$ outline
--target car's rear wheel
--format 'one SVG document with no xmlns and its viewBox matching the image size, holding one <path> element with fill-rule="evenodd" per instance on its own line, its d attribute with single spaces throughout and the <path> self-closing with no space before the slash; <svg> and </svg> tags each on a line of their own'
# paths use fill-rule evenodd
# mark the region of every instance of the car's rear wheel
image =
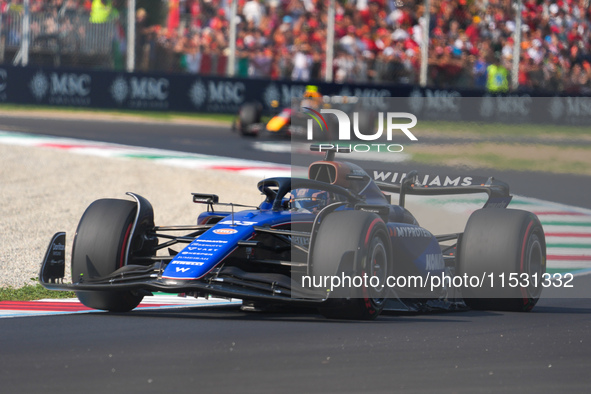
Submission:
<svg viewBox="0 0 591 394">
<path fill-rule="evenodd" d="M 466 304 L 476 310 L 531 311 L 541 295 L 543 275 L 546 269 L 546 244 L 542 226 L 535 214 L 521 210 L 488 208 L 476 211 L 470 217 L 460 243 L 459 252 L 458 274 L 462 276 L 484 278 L 484 283 L 480 286 L 469 286 L 464 288 L 462 292 Z"/>
<path fill-rule="evenodd" d="M 128 246 L 131 241 L 132 229 L 137 209 L 137 204 L 131 201 L 114 199 L 102 199 L 94 202 L 87 208 L 79 223 L 73 245 L 72 258 L 72 281 L 75 282 L 107 276 L 123 266 L 125 262 Z M 90 308 L 119 312 L 129 311 L 136 307 L 144 296 L 131 291 L 78 291 L 76 294 L 81 303 Z"/>
<path fill-rule="evenodd" d="M 386 280 L 390 272 L 391 257 L 391 248 L 387 227 L 381 218 L 375 214 L 362 211 L 342 211 L 329 214 L 323 220 L 311 246 L 311 254 L 312 274 L 317 277 L 334 276 L 342 280 L 341 286 L 330 294 L 329 299 L 318 309 L 322 315 L 328 318 L 367 320 L 374 319 L 382 312 L 387 295 Z M 351 282 L 346 283 L 346 278 L 351 278 Z"/>
</svg>

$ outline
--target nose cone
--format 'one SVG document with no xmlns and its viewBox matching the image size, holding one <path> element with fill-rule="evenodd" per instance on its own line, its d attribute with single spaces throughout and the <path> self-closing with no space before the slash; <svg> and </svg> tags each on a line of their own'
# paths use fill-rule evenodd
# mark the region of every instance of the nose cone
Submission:
<svg viewBox="0 0 591 394">
<path fill-rule="evenodd" d="M 278 116 L 274 116 L 267 124 L 267 130 L 271 132 L 277 132 L 283 128 L 287 123 L 287 119 Z"/>
</svg>

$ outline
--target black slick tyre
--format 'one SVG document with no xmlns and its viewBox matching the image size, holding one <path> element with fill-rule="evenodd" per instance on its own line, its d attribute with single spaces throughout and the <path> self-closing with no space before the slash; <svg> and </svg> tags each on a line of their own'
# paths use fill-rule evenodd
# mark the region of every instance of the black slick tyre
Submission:
<svg viewBox="0 0 591 394">
<path fill-rule="evenodd" d="M 391 257 L 391 247 L 387 228 L 383 220 L 375 214 L 362 211 L 342 211 L 331 213 L 324 218 L 311 248 L 312 274 L 318 277 L 332 276 L 357 278 L 376 277 L 376 282 L 363 282 L 362 286 L 357 286 L 360 282 L 353 282 L 351 287 L 343 282 L 343 287 L 334 290 L 327 301 L 319 308 L 319 312 L 325 317 L 335 319 L 344 319 L 367 320 L 376 319 L 383 309 L 386 298 L 387 287 L 383 286 L 390 271 Z"/>
<path fill-rule="evenodd" d="M 465 286 L 462 291 L 465 303 L 473 309 L 480 310 L 515 311 L 531 311 L 539 299 L 542 289 L 542 277 L 546 270 L 546 244 L 542 226 L 536 215 L 526 211 L 510 209 L 485 208 L 474 212 L 470 217 L 460 243 L 458 255 L 458 274 L 462 276 L 484 278 L 482 286 Z"/>
<path fill-rule="evenodd" d="M 73 282 L 106 276 L 121 268 L 125 263 L 125 258 L 137 209 L 136 203 L 127 200 L 109 199 L 102 199 L 94 202 L 87 208 L 79 223 L 73 245 L 71 270 Z M 76 294 L 81 303 L 90 308 L 118 312 L 125 312 L 134 309 L 144 297 L 131 291 L 78 291 Z"/>
<path fill-rule="evenodd" d="M 239 110 L 239 130 L 242 136 L 253 137 L 258 134 L 251 132 L 249 127 L 257 123 L 261 123 L 262 106 L 258 103 L 245 103 Z"/>
</svg>

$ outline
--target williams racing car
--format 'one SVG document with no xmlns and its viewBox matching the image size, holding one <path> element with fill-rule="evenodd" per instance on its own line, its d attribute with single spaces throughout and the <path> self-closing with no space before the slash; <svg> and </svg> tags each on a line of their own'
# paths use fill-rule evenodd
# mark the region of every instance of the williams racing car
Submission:
<svg viewBox="0 0 591 394">
<path fill-rule="evenodd" d="M 120 312 L 130 311 L 153 292 L 183 293 L 197 297 L 216 297 L 242 300 L 244 309 L 260 309 L 293 306 L 312 307 L 328 318 L 349 319 L 374 319 L 383 311 L 421 312 L 435 310 L 483 309 L 487 310 L 530 311 L 539 299 L 542 287 L 534 278 L 541 278 L 546 269 L 546 250 L 544 233 L 538 217 L 528 211 L 505 209 L 511 200 L 508 185 L 492 178 L 472 178 L 478 183 L 469 185 L 422 185 L 414 171 L 397 183 L 378 182 L 354 163 L 335 161 L 335 148 L 327 150 L 326 159 L 310 164 L 307 179 L 278 177 L 261 180 L 257 185 L 265 200 L 258 206 L 223 203 L 214 194 L 193 193 L 193 202 L 207 206 L 194 226 L 156 226 L 152 206 L 145 198 L 129 192 L 130 199 L 100 199 L 90 204 L 80 220 L 73 243 L 71 262 L 72 283 L 65 283 L 65 232 L 54 235 L 41 266 L 40 281 L 47 289 L 74 291 L 81 302 L 90 308 Z M 463 233 L 433 234 L 418 224 L 415 218 L 404 206 L 407 195 L 442 195 L 486 192 L 488 198 L 484 207 L 471 214 Z M 512 287 L 508 285 L 509 277 L 518 280 Z M 398 203 L 392 204 L 391 197 L 397 197 Z"/>
</svg>

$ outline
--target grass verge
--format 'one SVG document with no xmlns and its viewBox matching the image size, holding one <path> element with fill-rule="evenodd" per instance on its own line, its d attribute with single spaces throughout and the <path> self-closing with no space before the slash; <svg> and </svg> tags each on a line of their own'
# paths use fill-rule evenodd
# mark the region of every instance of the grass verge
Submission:
<svg viewBox="0 0 591 394">
<path fill-rule="evenodd" d="M 39 114 L 50 113 L 55 116 L 55 114 L 74 115 L 81 117 L 88 115 L 92 116 L 103 115 L 113 117 L 120 117 L 131 118 L 139 120 L 147 120 L 170 121 L 176 120 L 199 121 L 218 122 L 225 125 L 230 125 L 235 116 L 228 114 L 202 113 L 188 113 L 178 112 L 156 111 L 152 112 L 144 111 L 124 110 L 102 109 L 90 108 L 68 107 L 32 106 L 27 105 L 3 104 L 0 107 L 0 111 L 9 112 L 13 114 L 24 113 L 37 113 Z"/>
<path fill-rule="evenodd" d="M 0 288 L 0 301 L 24 301 L 37 300 L 47 298 L 56 299 L 67 298 L 71 298 L 75 297 L 74 292 L 58 291 L 52 291 L 46 289 L 38 283 L 26 285 L 20 288 L 16 288 L 10 287 Z"/>
<path fill-rule="evenodd" d="M 477 168 L 491 168 L 503 170 L 531 171 L 586 175 L 591 175 L 591 146 L 586 145 L 576 146 L 555 146 L 549 145 L 478 143 L 474 144 L 442 145 L 415 145 L 405 149 L 405 153 L 412 154 L 412 161 L 433 165 L 459 166 Z"/>
<path fill-rule="evenodd" d="M 456 137 L 488 138 L 501 136 L 505 137 L 520 136 L 553 140 L 558 139 L 562 140 L 572 138 L 591 139 L 588 127 L 563 125 L 559 127 L 549 124 L 514 124 L 492 123 L 460 122 L 444 121 L 440 122 L 420 120 L 413 130 L 418 136 L 437 135 L 445 135 Z M 82 119 L 86 115 L 93 117 L 100 116 L 120 117 L 141 120 L 174 121 L 202 121 L 219 123 L 229 127 L 235 118 L 235 114 L 200 113 L 182 112 L 124 110 L 71 107 L 57 107 L 32 105 L 0 104 L 0 111 L 8 112 L 12 114 L 24 113 L 57 114 L 65 114 L 76 115 Z M 269 117 L 264 117 L 263 122 L 267 121 Z"/>
<path fill-rule="evenodd" d="M 444 121 L 440 122 L 428 121 L 420 121 L 412 130 L 416 135 L 439 134 L 460 137 L 492 138 L 499 137 L 527 137 L 545 139 L 569 139 L 573 138 L 582 139 L 590 139 L 589 127 L 582 126 L 562 125 L 559 127 L 553 124 L 515 124 L 493 123 L 463 122 L 456 122 Z"/>
</svg>

